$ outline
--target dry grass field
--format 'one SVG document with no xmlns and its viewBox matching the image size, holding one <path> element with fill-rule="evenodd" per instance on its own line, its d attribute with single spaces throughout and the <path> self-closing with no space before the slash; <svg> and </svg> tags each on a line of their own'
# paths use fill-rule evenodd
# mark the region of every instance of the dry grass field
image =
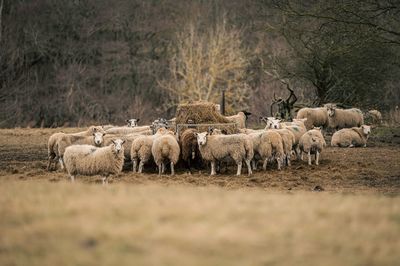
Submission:
<svg viewBox="0 0 400 266">
<path fill-rule="evenodd" d="M 181 168 L 175 177 L 156 175 L 153 169 L 142 175 L 130 173 L 129 167 L 106 187 L 100 185 L 100 177 L 78 177 L 75 184 L 70 183 L 63 171 L 46 172 L 47 140 L 50 134 L 61 129 L 9 129 L 0 131 L 0 265 L 363 265 L 398 265 L 400 258 L 400 162 L 399 129 L 382 128 L 376 131 L 368 148 L 350 149 L 328 148 L 323 154 L 320 167 L 309 166 L 304 162 L 294 162 L 292 167 L 279 171 L 272 167 L 266 172 L 257 172 L 252 176 L 233 177 L 233 168 L 215 177 L 209 177 L 207 170 L 189 175 Z M 81 129 L 65 128 L 64 132 L 75 132 Z M 321 187 L 323 191 L 314 191 L 315 186 Z"/>
</svg>

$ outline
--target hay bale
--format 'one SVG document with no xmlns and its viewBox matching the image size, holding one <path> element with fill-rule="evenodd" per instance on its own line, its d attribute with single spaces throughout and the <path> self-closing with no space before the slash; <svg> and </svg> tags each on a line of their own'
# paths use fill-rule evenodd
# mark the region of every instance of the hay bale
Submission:
<svg viewBox="0 0 400 266">
<path fill-rule="evenodd" d="M 192 120 L 194 124 L 223 123 L 227 123 L 231 122 L 218 112 L 216 104 L 209 102 L 205 102 L 199 101 L 201 102 L 196 102 L 184 104 L 180 104 L 177 109 L 176 114 L 176 124 L 186 124 L 190 120 Z"/>
<path fill-rule="evenodd" d="M 193 102 L 185 104 L 180 104 L 177 109 L 176 114 L 176 124 L 186 124 L 190 123 L 197 124 L 219 124 L 232 123 L 228 119 L 219 113 L 216 104 L 209 102 L 204 102 L 200 101 L 198 102 Z M 230 134 L 237 133 L 237 127 L 233 125 L 215 125 L 214 128 L 224 129 Z M 210 126 L 200 126 L 196 128 L 200 131 L 207 131 Z M 182 132 L 187 128 L 185 128 L 180 132 Z"/>
</svg>

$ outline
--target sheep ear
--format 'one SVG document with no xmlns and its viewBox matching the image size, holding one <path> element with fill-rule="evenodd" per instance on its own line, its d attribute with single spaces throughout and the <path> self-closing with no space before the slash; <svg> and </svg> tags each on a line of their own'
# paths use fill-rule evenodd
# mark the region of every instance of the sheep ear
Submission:
<svg viewBox="0 0 400 266">
<path fill-rule="evenodd" d="M 93 132 L 97 132 L 97 128 L 95 127 L 91 130 L 93 130 Z"/>
<path fill-rule="evenodd" d="M 107 135 L 105 134 L 107 133 L 103 133 L 103 136 Z"/>
<path fill-rule="evenodd" d="M 113 144 L 116 144 L 115 141 L 116 140 L 111 140 Z"/>
<path fill-rule="evenodd" d="M 125 139 L 124 141 L 123 139 L 121 144 L 124 144 L 125 143 Z"/>
<path fill-rule="evenodd" d="M 128 119 L 126 119 L 126 122 L 129 123 L 131 121 Z"/>
<path fill-rule="evenodd" d="M 139 122 L 140 120 L 141 119 L 137 119 L 136 122 Z"/>
</svg>

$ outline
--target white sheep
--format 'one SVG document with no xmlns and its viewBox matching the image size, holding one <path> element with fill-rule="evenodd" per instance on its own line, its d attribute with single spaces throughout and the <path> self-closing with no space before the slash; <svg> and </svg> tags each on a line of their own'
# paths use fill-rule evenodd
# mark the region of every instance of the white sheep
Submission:
<svg viewBox="0 0 400 266">
<path fill-rule="evenodd" d="M 279 133 L 282 138 L 283 152 L 284 152 L 283 156 L 283 160 L 286 164 L 287 166 L 291 166 L 290 161 L 292 150 L 296 147 L 295 142 L 295 135 L 288 129 L 285 128 L 281 129 L 274 129 L 275 132 Z"/>
<path fill-rule="evenodd" d="M 242 111 L 237 114 L 232 116 L 226 116 L 226 119 L 233 123 L 236 123 L 238 129 L 246 128 L 246 121 L 248 116 L 252 114 L 251 113 L 244 111 Z"/>
<path fill-rule="evenodd" d="M 305 134 L 301 137 L 299 145 L 302 153 L 302 156 L 305 152 L 308 156 L 308 164 L 310 165 L 312 164 L 311 159 L 311 154 L 315 154 L 315 164 L 319 166 L 319 160 L 320 154 L 326 146 L 326 143 L 320 128 L 315 128 L 312 130 L 310 130 Z"/>
<path fill-rule="evenodd" d="M 364 119 L 363 114 L 360 109 L 355 108 L 347 109 L 340 109 L 336 107 L 337 106 L 330 104 L 332 105 L 327 105 L 328 121 L 328 127 L 334 130 L 336 130 L 344 128 L 359 127 L 364 124 Z"/>
<path fill-rule="evenodd" d="M 114 139 L 118 138 L 124 140 L 124 154 L 126 159 L 129 160 L 130 160 L 131 156 L 131 148 L 133 141 L 140 137 L 141 137 L 145 136 L 137 133 L 133 133 L 131 134 L 122 135 L 118 134 L 106 134 L 103 139 L 103 145 L 101 146 L 107 146 L 111 144 Z"/>
<path fill-rule="evenodd" d="M 135 172 L 142 173 L 143 171 L 144 164 L 148 162 L 151 159 L 152 155 L 151 148 L 152 150 L 153 141 L 161 135 L 169 133 L 170 131 L 164 128 L 160 128 L 156 133 L 156 134 L 149 136 L 143 136 L 139 137 L 132 142 L 130 153 L 132 162 L 133 164 L 133 172 Z M 139 166 L 138 163 L 138 159 L 139 161 Z M 137 168 L 138 166 L 138 170 L 137 172 Z"/>
<path fill-rule="evenodd" d="M 58 148 L 57 143 L 62 137 L 66 135 L 79 136 L 91 136 L 96 132 L 100 132 L 104 133 L 103 127 L 99 126 L 90 126 L 87 130 L 76 133 L 72 133 L 68 134 L 61 132 L 55 133 L 50 136 L 48 142 L 48 163 L 47 170 L 51 171 L 51 164 L 54 163 L 54 169 L 58 168 L 57 167 L 57 163 L 59 159 L 58 154 Z"/>
<path fill-rule="evenodd" d="M 270 131 L 264 131 L 262 132 L 252 133 L 248 135 L 252 142 L 254 151 L 253 168 L 255 171 L 257 168 L 257 160 L 260 159 L 263 161 L 263 170 L 266 171 L 267 164 L 269 160 L 276 159 L 277 163 L 278 170 L 281 170 L 282 159 L 284 155 L 283 144 L 282 138 L 278 132 Z"/>
<path fill-rule="evenodd" d="M 180 149 L 178 142 L 173 134 L 165 134 L 156 138 L 155 138 L 151 149 L 154 160 L 159 169 L 159 174 L 164 173 L 165 167 L 165 162 L 170 161 L 171 175 L 175 175 L 174 166 L 179 161 Z"/>
<path fill-rule="evenodd" d="M 298 119 L 302 119 L 306 118 L 307 119 L 304 124 L 305 124 L 307 130 L 309 130 L 313 128 L 314 127 L 321 127 L 326 128 L 328 125 L 328 117 L 327 108 L 325 107 L 320 107 L 316 108 L 301 108 L 298 112 L 296 118 Z"/>
<path fill-rule="evenodd" d="M 125 127 L 116 127 L 110 128 L 104 131 L 108 134 L 118 134 L 120 135 L 137 133 L 138 134 L 146 135 L 150 135 L 152 134 L 152 130 L 150 126 L 131 127 L 123 126 Z"/>
<path fill-rule="evenodd" d="M 92 134 L 92 136 L 80 136 L 67 134 L 60 136 L 55 145 L 56 149 L 56 158 L 58 158 L 62 169 L 64 168 L 64 165 L 63 158 L 66 148 L 72 145 L 93 145 L 99 147 L 102 145 L 103 141 L 103 137 L 105 133 L 97 131 Z"/>
<path fill-rule="evenodd" d="M 357 127 L 342 129 L 334 133 L 331 140 L 331 146 L 336 147 L 366 147 L 368 138 L 370 133 L 371 133 L 371 127 L 366 125 L 362 125 L 361 127 Z"/>
<path fill-rule="evenodd" d="M 72 182 L 74 182 L 76 175 L 102 175 L 103 184 L 108 183 L 108 175 L 115 175 L 121 172 L 124 162 L 124 149 L 123 145 L 124 141 L 120 139 L 115 139 L 109 146 L 103 147 L 97 147 L 90 145 L 73 145 L 66 148 L 64 155 L 65 168 L 70 176 Z"/>
<path fill-rule="evenodd" d="M 296 154 L 298 159 L 299 159 L 300 155 L 299 143 L 300 139 L 307 131 L 306 127 L 304 123 L 307 119 L 296 119 L 295 118 L 293 122 L 281 122 L 281 120 L 272 117 L 267 119 L 266 129 L 286 129 L 290 130 L 293 134 L 295 138 L 295 140 L 293 144 L 293 150 L 294 150 Z"/>
<path fill-rule="evenodd" d="M 211 162 L 211 175 L 216 175 L 216 162 L 221 160 L 228 156 L 232 158 L 237 165 L 237 175 L 241 175 L 242 161 L 244 160 L 246 163 L 248 171 L 248 175 L 252 174 L 251 166 L 250 163 L 254 155 L 254 151 L 252 146 L 252 142 L 248 136 L 243 134 L 223 135 L 211 135 L 207 132 L 200 133 L 196 133 L 198 143 L 200 152 L 202 157 L 205 161 Z"/>
</svg>

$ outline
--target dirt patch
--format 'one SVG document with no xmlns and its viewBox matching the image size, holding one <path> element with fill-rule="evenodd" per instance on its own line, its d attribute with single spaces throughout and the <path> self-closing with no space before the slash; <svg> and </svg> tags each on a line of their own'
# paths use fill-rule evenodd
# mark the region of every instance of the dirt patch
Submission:
<svg viewBox="0 0 400 266">
<path fill-rule="evenodd" d="M 188 174 L 184 168 L 178 168 L 177 175 L 172 177 L 168 175 L 158 176 L 155 171 L 154 165 L 146 165 L 145 173 L 141 175 L 130 172 L 131 166 L 128 162 L 123 171 L 118 177 L 113 178 L 110 182 L 119 183 L 142 184 L 163 184 L 167 185 L 180 184 L 199 186 L 217 186 L 229 189 L 258 188 L 270 191 L 307 191 L 362 192 L 376 192 L 388 194 L 398 194 L 400 190 L 400 146 L 392 143 L 382 142 L 378 139 L 371 143 L 373 147 L 349 149 L 328 147 L 323 153 L 320 166 L 309 166 L 303 161 L 293 161 L 293 165 L 280 171 L 276 170 L 276 165 L 270 165 L 267 172 L 257 171 L 250 177 L 246 175 L 247 171 L 244 169 L 244 175 L 238 177 L 234 175 L 236 171 L 234 165 L 225 170 L 224 166 L 220 174 L 210 177 L 208 168 L 195 170 L 192 174 Z M 61 129 L 10 129 L 8 130 L 0 130 L 0 177 L 5 178 L 25 180 L 42 179 L 54 182 L 67 179 L 67 174 L 60 170 L 53 172 L 46 172 L 47 158 L 47 151 L 46 144 L 49 136 Z M 100 182 L 100 176 L 77 178 L 82 182 Z M 75 132 L 83 129 L 65 128 L 64 132 Z M 318 186 L 324 190 L 314 190 Z"/>
</svg>

